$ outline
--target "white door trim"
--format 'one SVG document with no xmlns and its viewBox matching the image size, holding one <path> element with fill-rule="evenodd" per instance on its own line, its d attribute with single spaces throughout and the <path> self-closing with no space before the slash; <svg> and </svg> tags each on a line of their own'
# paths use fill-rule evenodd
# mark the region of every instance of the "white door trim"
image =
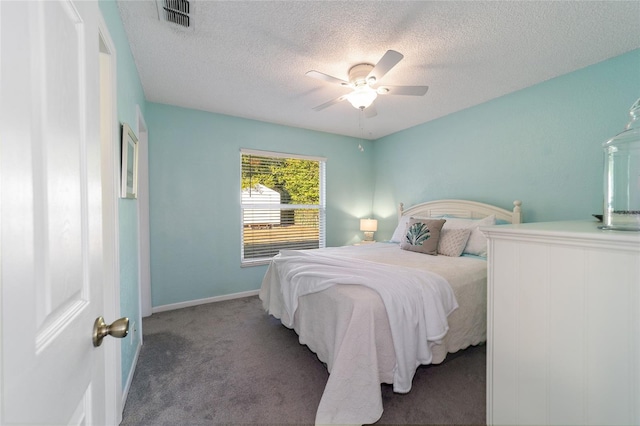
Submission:
<svg viewBox="0 0 640 426">
<path fill-rule="evenodd" d="M 139 105 L 137 105 L 137 132 L 139 141 L 138 146 L 138 225 L 139 232 L 138 234 L 139 240 L 139 296 L 141 317 L 146 317 L 152 315 L 151 286 L 150 257 L 150 231 L 149 208 L 149 174 L 148 151 L 148 129 Z M 142 330 L 140 326 L 140 340 L 142 344 Z"/>
<path fill-rule="evenodd" d="M 3 363 L 3 352 L 0 346 L 0 386 L 2 382 L 3 370 L 4 361 Z M 2 195 L 0 192 L 0 229 L 2 229 L 1 225 L 2 223 L 2 213 L 1 215 L 3 199 L 2 200 Z M 0 419 L 4 418 L 3 415 L 3 404 L 0 404 Z M 2 264 L 2 256 L 1 243 L 0 246 L 0 269 Z M 3 304 L 2 291 L 0 291 L 0 308 Z M 2 274 L 0 274 L 0 290 L 3 284 L 2 281 Z M 2 7 L 0 7 L 0 22 L 2 22 Z M 0 71 L 2 68 L 2 56 L 0 53 Z M 1 37 L 2 32 L 0 30 L 0 47 L 2 44 L 2 35 Z"/>
<path fill-rule="evenodd" d="M 108 323 L 120 317 L 120 273 L 119 250 L 119 221 L 118 210 L 120 170 L 120 128 L 117 112 L 117 76 L 116 49 L 101 11 L 98 18 L 98 30 L 101 43 L 101 58 L 104 53 L 107 62 L 105 68 L 101 68 L 101 85 L 105 77 L 106 90 L 101 93 L 101 114 L 107 123 L 104 127 L 105 135 L 101 134 L 103 209 L 103 230 L 104 282 L 103 288 L 104 298 L 104 316 Z M 112 339 L 104 345 L 106 380 L 105 387 L 106 425 L 118 425 L 122 420 L 123 403 L 122 399 L 121 339 Z M 108 99 L 103 105 L 103 95 Z"/>
</svg>

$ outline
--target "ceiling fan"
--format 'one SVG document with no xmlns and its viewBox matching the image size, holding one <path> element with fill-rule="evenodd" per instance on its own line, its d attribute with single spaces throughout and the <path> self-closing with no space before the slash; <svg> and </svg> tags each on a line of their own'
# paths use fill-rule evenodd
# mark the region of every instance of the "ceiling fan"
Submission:
<svg viewBox="0 0 640 426">
<path fill-rule="evenodd" d="M 421 96 L 426 94 L 429 86 L 390 86 L 384 85 L 376 86 L 385 74 L 403 59 L 403 54 L 393 50 L 388 50 L 375 66 L 367 63 L 359 64 L 350 68 L 348 73 L 349 82 L 314 70 L 306 72 L 307 76 L 354 89 L 351 93 L 346 94 L 313 108 L 315 111 L 319 111 L 342 101 L 347 100 L 356 108 L 364 111 L 366 117 L 372 117 L 378 114 L 372 104 L 378 95 L 398 95 Z"/>
</svg>

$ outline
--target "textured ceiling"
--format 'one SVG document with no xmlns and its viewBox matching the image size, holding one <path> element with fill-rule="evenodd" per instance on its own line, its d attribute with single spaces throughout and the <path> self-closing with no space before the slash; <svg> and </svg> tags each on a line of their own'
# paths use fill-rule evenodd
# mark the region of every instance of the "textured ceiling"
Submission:
<svg viewBox="0 0 640 426">
<path fill-rule="evenodd" d="M 375 139 L 449 114 L 621 54 L 640 47 L 640 1 L 464 1 L 366 1 L 191 1 L 192 29 L 186 30 L 159 20 L 155 1 L 118 1 L 119 7 L 146 98 L 151 101 L 280 124 L 370 139 Z M 427 85 L 430 89 L 424 97 L 379 96 L 375 103 L 378 115 L 372 118 L 361 117 L 361 112 L 345 101 L 318 112 L 311 108 L 349 92 L 345 88 L 305 76 L 306 71 L 315 70 L 346 80 L 349 67 L 359 63 L 376 63 L 389 48 L 401 52 L 405 57 L 380 82 L 389 85 Z"/>
</svg>

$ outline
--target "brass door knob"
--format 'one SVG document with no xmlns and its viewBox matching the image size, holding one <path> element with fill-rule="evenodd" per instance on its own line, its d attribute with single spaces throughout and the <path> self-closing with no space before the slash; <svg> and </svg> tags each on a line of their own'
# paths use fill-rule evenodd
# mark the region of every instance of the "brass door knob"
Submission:
<svg viewBox="0 0 640 426">
<path fill-rule="evenodd" d="M 106 324 L 103 317 L 98 317 L 94 323 L 93 336 L 93 345 L 96 347 L 100 346 L 104 337 L 110 335 L 117 338 L 122 338 L 128 336 L 129 320 L 126 316 L 115 321 L 110 325 Z"/>
</svg>

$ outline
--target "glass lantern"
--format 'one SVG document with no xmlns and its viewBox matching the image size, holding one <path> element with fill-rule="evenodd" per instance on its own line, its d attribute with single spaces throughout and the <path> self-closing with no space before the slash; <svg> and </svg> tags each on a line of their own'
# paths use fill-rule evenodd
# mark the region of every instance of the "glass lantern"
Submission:
<svg viewBox="0 0 640 426">
<path fill-rule="evenodd" d="M 604 209 L 602 229 L 640 231 L 640 98 L 630 109 L 631 120 L 624 131 L 603 144 L 605 156 L 604 193 Z"/>
</svg>

